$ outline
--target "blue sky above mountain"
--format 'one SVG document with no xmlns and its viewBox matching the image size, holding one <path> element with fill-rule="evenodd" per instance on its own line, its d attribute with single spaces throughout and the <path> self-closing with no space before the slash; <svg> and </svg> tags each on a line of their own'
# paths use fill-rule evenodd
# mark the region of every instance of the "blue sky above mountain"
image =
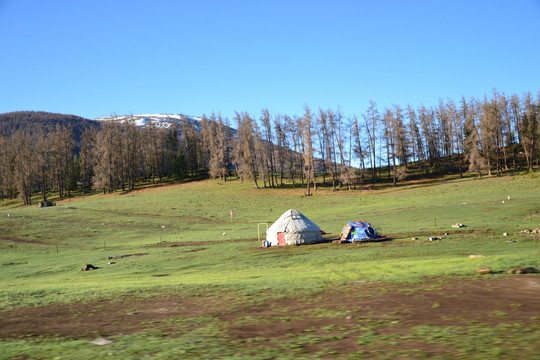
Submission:
<svg viewBox="0 0 540 360">
<path fill-rule="evenodd" d="M 363 113 L 372 99 L 381 107 L 396 105 L 437 105 L 439 98 L 458 100 L 461 96 L 482 98 L 496 89 L 507 94 L 540 91 L 540 73 L 537 69 L 540 58 L 540 4 L 537 0 L 413 1 L 257 1 L 231 0 L 135 2 L 98 0 L 90 2 L 55 0 L 44 2 L 25 0 L 0 0 L 1 65 L 0 112 L 35 110 L 76 114 L 90 119 L 115 114 L 182 113 L 200 115 L 215 112 L 232 119 L 235 111 L 246 111 L 257 118 L 265 106 L 274 114 L 302 114 L 304 106 L 341 109 L 346 116 Z"/>
</svg>

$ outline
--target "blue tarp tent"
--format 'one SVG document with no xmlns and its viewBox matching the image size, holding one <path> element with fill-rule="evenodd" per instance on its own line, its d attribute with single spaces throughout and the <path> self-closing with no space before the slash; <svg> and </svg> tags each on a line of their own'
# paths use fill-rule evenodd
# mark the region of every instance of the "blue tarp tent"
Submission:
<svg viewBox="0 0 540 360">
<path fill-rule="evenodd" d="M 363 241 L 378 240 L 383 239 L 370 224 L 363 220 L 354 222 L 350 222 L 346 224 L 340 236 L 340 242 L 352 242 Z"/>
</svg>

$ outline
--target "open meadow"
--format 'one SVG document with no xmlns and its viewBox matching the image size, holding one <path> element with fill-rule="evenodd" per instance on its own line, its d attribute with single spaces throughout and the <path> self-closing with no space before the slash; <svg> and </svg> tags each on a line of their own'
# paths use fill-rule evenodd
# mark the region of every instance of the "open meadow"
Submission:
<svg viewBox="0 0 540 360">
<path fill-rule="evenodd" d="M 540 234 L 525 233 L 521 230 L 540 228 L 540 179 L 533 175 L 496 178 L 452 177 L 407 183 L 401 186 L 336 192 L 323 188 L 310 197 L 303 197 L 305 189 L 254 189 L 251 183 L 212 180 L 159 187 L 109 195 L 92 195 L 58 201 L 56 207 L 21 206 L 19 202 L 0 202 L 0 359 L 87 359 L 91 358 L 154 359 L 205 358 L 209 359 L 394 358 L 489 359 L 540 358 L 540 274 L 507 274 L 508 270 L 521 267 L 540 267 Z M 265 231 L 285 210 L 295 208 L 319 225 L 329 239 L 337 237 L 346 222 L 364 219 L 370 222 L 388 241 L 353 244 L 324 243 L 304 246 L 260 248 Z M 492 273 L 479 276 L 477 269 L 488 266 Z M 83 265 L 92 264 L 99 269 L 81 272 Z M 89 342 L 100 339 L 109 343 L 100 346 Z M 466 225 L 461 228 L 451 227 L 458 222 Z"/>
</svg>

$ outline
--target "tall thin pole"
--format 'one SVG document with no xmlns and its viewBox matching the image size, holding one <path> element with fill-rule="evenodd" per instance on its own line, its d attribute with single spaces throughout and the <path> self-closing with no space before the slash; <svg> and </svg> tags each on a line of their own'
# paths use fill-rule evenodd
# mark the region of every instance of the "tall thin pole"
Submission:
<svg viewBox="0 0 540 360">
<path fill-rule="evenodd" d="M 230 217 L 231 227 L 231 231 L 232 237 L 234 237 L 234 233 L 233 220 L 234 214 L 231 208 L 230 211 Z"/>
</svg>

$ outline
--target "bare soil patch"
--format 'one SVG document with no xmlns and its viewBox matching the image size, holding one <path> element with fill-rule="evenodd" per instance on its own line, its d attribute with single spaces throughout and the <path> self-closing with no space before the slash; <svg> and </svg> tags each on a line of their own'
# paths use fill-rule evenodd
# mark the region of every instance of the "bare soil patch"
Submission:
<svg viewBox="0 0 540 360">
<path fill-rule="evenodd" d="M 175 247 L 194 246 L 198 247 L 202 245 L 206 246 L 211 245 L 215 245 L 227 243 L 246 242 L 251 242 L 256 243 L 259 241 L 256 239 L 239 239 L 233 240 L 229 239 L 227 240 L 223 240 L 201 241 L 196 241 L 174 242 L 163 242 L 149 245 L 156 247 Z"/>
<path fill-rule="evenodd" d="M 407 334 L 411 327 L 421 325 L 444 326 L 495 326 L 506 323 L 539 324 L 540 294 L 540 275 L 530 274 L 499 277 L 473 277 L 448 281 L 443 279 L 429 280 L 421 284 L 399 284 L 352 282 L 346 286 L 333 288 L 308 297 L 272 298 L 268 291 L 260 295 L 261 301 L 253 301 L 253 297 L 230 294 L 202 297 L 171 295 L 147 299 L 133 297 L 123 298 L 119 301 L 108 301 L 55 305 L 17 309 L 0 313 L 0 338 L 16 338 L 22 336 L 62 336 L 72 338 L 91 338 L 135 333 L 154 328 L 160 329 L 169 336 L 180 336 L 201 324 L 190 320 L 202 316 L 214 318 L 231 338 L 252 347 L 250 339 L 262 338 L 269 344 L 290 341 L 291 337 L 312 336 L 328 339 L 321 343 L 304 344 L 303 351 L 309 353 L 335 349 L 341 354 L 353 353 L 360 350 L 358 340 L 366 331 L 362 324 L 378 324 L 379 333 L 388 336 L 395 334 Z M 431 353 L 444 353 L 449 350 L 433 344 L 422 344 L 422 349 Z M 185 326 L 166 324 L 168 319 L 175 319 L 175 324 L 186 322 Z"/>
<path fill-rule="evenodd" d="M 0 241 L 6 241 L 23 244 L 29 244 L 48 245 L 57 245 L 52 243 L 34 240 L 30 240 L 13 237 L 7 236 L 0 236 Z"/>
<path fill-rule="evenodd" d="M 144 256 L 149 254 L 147 253 L 137 253 L 133 254 L 125 254 L 112 256 L 108 256 L 107 259 L 110 260 L 119 259 L 127 257 L 136 256 Z"/>
</svg>

